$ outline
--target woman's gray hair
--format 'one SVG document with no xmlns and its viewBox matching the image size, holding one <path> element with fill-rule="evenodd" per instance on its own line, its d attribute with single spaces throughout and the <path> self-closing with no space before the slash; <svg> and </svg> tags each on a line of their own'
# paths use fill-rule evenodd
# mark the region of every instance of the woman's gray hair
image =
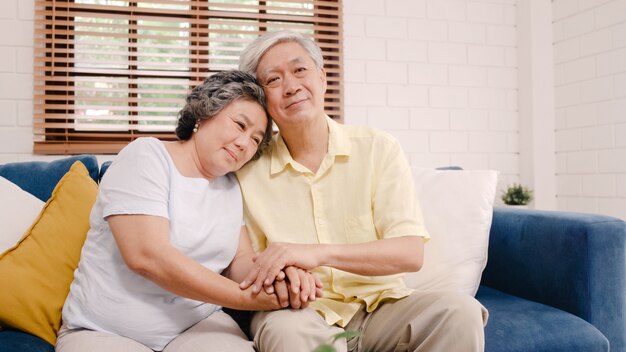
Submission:
<svg viewBox="0 0 626 352">
<path fill-rule="evenodd" d="M 288 42 L 296 42 L 306 50 L 318 69 L 324 68 L 324 61 L 322 52 L 318 45 L 309 38 L 300 33 L 292 31 L 285 30 L 283 31 L 269 32 L 257 38 L 244 49 L 240 56 L 239 63 L 239 69 L 243 71 L 248 72 L 256 76 L 256 70 L 261 57 L 271 48 L 279 43 Z"/>
<path fill-rule="evenodd" d="M 186 99 L 186 105 L 178 112 L 177 122 L 175 133 L 180 140 L 189 140 L 192 136 L 194 127 L 198 122 L 211 119 L 228 105 L 236 100 L 241 99 L 259 103 L 266 110 L 266 106 L 265 95 L 262 88 L 258 83 L 253 75 L 242 71 L 230 70 L 216 73 L 207 78 L 203 83 L 195 87 L 189 94 Z M 268 145 L 272 135 L 272 120 L 268 117 L 267 126 L 264 133 L 263 139 L 258 148 L 252 160 L 258 159 L 267 145 Z"/>
</svg>

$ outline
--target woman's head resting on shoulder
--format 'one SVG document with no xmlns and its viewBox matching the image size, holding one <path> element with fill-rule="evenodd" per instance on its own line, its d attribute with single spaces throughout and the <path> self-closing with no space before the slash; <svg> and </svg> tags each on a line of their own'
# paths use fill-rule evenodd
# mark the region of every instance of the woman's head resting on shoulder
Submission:
<svg viewBox="0 0 626 352">
<path fill-rule="evenodd" d="M 213 167 L 217 160 L 220 170 L 211 170 L 218 173 L 235 171 L 249 161 L 258 159 L 268 144 L 272 134 L 272 123 L 265 111 L 266 105 L 264 92 L 257 82 L 253 75 L 240 71 L 233 70 L 215 73 L 193 89 L 186 98 L 186 105 L 179 111 L 176 129 L 176 135 L 182 141 L 194 141 L 200 158 L 207 159 L 208 167 Z M 220 158 L 225 156 L 227 160 L 226 166 Z"/>
</svg>

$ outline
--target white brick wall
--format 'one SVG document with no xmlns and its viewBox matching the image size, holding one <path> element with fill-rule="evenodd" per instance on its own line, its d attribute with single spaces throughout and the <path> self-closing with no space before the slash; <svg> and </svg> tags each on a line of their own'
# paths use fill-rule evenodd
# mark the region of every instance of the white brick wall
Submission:
<svg viewBox="0 0 626 352">
<path fill-rule="evenodd" d="M 344 0 L 345 56 L 346 75 L 345 80 L 346 111 L 345 122 L 349 124 L 363 124 L 389 131 L 399 139 L 412 165 L 430 167 L 454 164 L 469 169 L 498 168 L 502 174 L 501 186 L 519 179 L 516 51 L 515 0 L 380 0 L 376 1 Z"/>
<path fill-rule="evenodd" d="M 556 123 L 557 183 L 558 207 L 563 210 L 591 212 L 611 215 L 626 219 L 626 22 L 626 0 L 553 0 L 554 32 L 555 83 L 557 119 Z"/>
<path fill-rule="evenodd" d="M 10 161 L 32 159 L 32 102 L 33 80 L 33 32 L 34 0 L 2 0 L 0 5 L 0 109 L 2 113 L 0 117 L 0 163 Z"/>
<path fill-rule="evenodd" d="M 347 124 L 367 125 L 387 130 L 399 139 L 412 165 L 430 167 L 454 164 L 470 169 L 494 168 L 501 172 L 500 186 L 520 180 L 520 125 L 518 110 L 518 38 L 516 18 L 518 0 L 344 0 L 345 110 Z M 603 213 L 626 218 L 626 82 L 626 0 L 553 0 L 555 124 L 557 204 L 560 209 Z M 32 101 L 33 23 L 34 0 L 2 0 L 0 4 L 0 119 L 0 162 L 54 158 L 32 155 Z"/>
</svg>

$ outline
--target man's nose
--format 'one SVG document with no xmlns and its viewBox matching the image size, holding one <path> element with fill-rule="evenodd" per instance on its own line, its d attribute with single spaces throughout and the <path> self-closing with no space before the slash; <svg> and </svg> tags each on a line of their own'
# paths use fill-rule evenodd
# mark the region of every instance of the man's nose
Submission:
<svg viewBox="0 0 626 352">
<path fill-rule="evenodd" d="M 286 96 L 287 95 L 292 95 L 296 93 L 300 90 L 301 87 L 300 82 L 298 78 L 293 76 L 294 75 L 286 75 L 283 81 Z"/>
</svg>

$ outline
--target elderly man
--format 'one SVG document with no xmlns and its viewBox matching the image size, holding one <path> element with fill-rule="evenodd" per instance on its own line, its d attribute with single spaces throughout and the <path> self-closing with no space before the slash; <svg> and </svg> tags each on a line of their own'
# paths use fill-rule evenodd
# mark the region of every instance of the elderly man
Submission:
<svg viewBox="0 0 626 352">
<path fill-rule="evenodd" d="M 255 346 L 262 351 L 310 351 L 344 329 L 360 331 L 361 335 L 351 339 L 336 341 L 335 346 L 340 351 L 482 351 L 484 347 L 484 322 L 487 312 L 473 297 L 453 292 L 413 292 L 404 285 L 401 273 L 419 270 L 422 264 L 424 241 L 428 238 L 416 200 L 410 168 L 398 142 L 388 134 L 367 128 L 342 125 L 329 118 L 324 111 L 324 95 L 327 85 L 321 50 L 313 41 L 293 31 L 270 32 L 258 38 L 245 49 L 240 58 L 240 69 L 255 74 L 266 93 L 268 111 L 279 128 L 268 153 L 237 173 L 244 197 L 246 222 L 257 256 L 254 269 L 240 285 L 258 291 L 271 285 L 284 267 L 292 265 L 313 271 L 324 283 L 324 297 L 307 303 L 308 297 L 298 295 L 298 277 L 292 277 L 291 298 L 310 304 L 308 309 L 255 313 L 251 325 Z"/>
</svg>

